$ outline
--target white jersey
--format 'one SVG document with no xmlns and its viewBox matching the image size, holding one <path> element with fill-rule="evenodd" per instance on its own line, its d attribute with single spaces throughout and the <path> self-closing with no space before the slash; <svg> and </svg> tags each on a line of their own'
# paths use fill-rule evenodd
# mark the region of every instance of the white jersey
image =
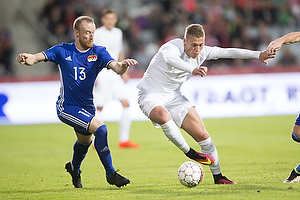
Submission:
<svg viewBox="0 0 300 200">
<path fill-rule="evenodd" d="M 161 46 L 158 51 L 152 59 L 143 77 L 138 84 L 137 88 L 146 93 L 161 93 L 165 94 L 180 90 L 181 85 L 186 81 L 192 76 L 192 72 L 196 67 L 200 67 L 205 60 L 215 59 L 222 58 L 238 58 L 242 59 L 259 58 L 260 51 L 254 51 L 242 49 L 234 48 L 224 48 L 216 47 L 204 46 L 197 58 L 193 59 L 187 55 L 184 51 L 184 46 L 183 39 L 174 39 Z"/>
<path fill-rule="evenodd" d="M 121 100 L 128 99 L 127 89 L 123 80 L 120 75 L 119 75 L 112 70 L 105 68 L 97 75 L 97 80 L 94 91 L 95 103 L 97 107 L 102 107 L 108 102 L 114 99 L 117 100 Z M 94 36 L 94 43 L 97 45 L 105 46 L 107 50 L 114 59 L 118 62 L 119 55 L 123 50 L 123 35 L 120 29 L 115 27 L 109 30 L 103 26 L 96 29 Z"/>
<path fill-rule="evenodd" d="M 103 25 L 95 30 L 94 37 L 94 43 L 97 45 L 105 46 L 108 52 L 110 53 L 111 57 L 118 61 L 119 55 L 123 50 L 123 35 L 122 31 L 118 28 L 114 27 L 110 30 L 106 29 Z M 105 68 L 100 72 L 100 76 L 105 73 L 105 75 L 109 75 L 111 76 L 118 77 L 119 75 L 112 71 Z"/>
</svg>

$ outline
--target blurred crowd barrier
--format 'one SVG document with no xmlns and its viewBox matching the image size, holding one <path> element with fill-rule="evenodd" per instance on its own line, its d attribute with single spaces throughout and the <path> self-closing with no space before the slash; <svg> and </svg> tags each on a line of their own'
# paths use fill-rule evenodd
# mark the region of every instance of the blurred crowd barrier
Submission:
<svg viewBox="0 0 300 200">
<path fill-rule="evenodd" d="M 229 75 L 218 75 L 208 76 L 204 78 L 197 77 L 193 77 L 182 86 L 182 93 L 195 105 L 197 110 L 203 118 L 247 117 L 252 116 L 291 115 L 297 115 L 300 103 L 300 84 L 299 80 L 300 72 L 294 72 L 292 73 L 272 73 Z M 0 83 L 0 125 L 30 124 L 49 123 L 58 123 L 59 121 L 56 115 L 55 103 L 59 93 L 60 81 L 44 81 L 41 82 Z M 137 101 L 137 95 L 138 91 L 136 85 L 140 79 L 135 78 L 129 80 L 127 85 L 129 94 L 130 112 L 132 120 L 137 121 L 148 120 L 139 108 Z M 118 121 L 122 113 L 122 106 L 119 101 L 111 101 L 104 106 L 101 120 L 105 122 L 112 121 Z"/>
</svg>

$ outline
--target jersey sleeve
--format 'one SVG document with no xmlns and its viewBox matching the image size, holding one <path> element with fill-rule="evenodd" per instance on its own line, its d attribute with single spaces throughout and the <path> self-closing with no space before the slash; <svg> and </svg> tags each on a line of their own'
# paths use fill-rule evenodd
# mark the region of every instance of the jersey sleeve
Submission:
<svg viewBox="0 0 300 200">
<path fill-rule="evenodd" d="M 176 68 L 187 72 L 192 73 L 195 68 L 194 66 L 190 65 L 182 60 L 180 56 L 181 56 L 181 53 L 178 47 L 174 44 L 170 43 L 166 43 L 166 44 L 162 46 L 161 50 L 162 52 L 163 58 L 167 64 L 171 65 Z"/>
<path fill-rule="evenodd" d="M 100 58 L 101 62 L 100 65 L 104 67 L 103 68 L 111 69 L 107 66 L 111 63 L 109 62 L 115 61 L 115 59 L 111 57 L 111 56 L 108 51 L 107 51 L 105 47 L 102 47 L 100 50 L 99 54 L 100 53 L 101 60 Z"/>
<path fill-rule="evenodd" d="M 258 59 L 259 57 L 260 52 L 258 51 L 254 51 L 245 49 L 235 48 L 227 48 L 213 47 L 205 46 L 205 49 L 207 56 L 206 60 L 222 58 L 232 58 L 247 59 L 251 59 L 255 58 Z"/>
<path fill-rule="evenodd" d="M 52 61 L 58 64 L 58 54 L 62 45 L 60 44 L 61 45 L 56 45 L 52 47 L 47 50 L 42 52 L 45 56 L 46 60 L 44 61 Z"/>
</svg>

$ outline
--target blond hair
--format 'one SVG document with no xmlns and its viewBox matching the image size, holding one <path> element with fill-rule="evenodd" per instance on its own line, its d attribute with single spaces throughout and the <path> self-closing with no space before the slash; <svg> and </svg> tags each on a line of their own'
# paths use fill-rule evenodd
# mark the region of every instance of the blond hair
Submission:
<svg viewBox="0 0 300 200">
<path fill-rule="evenodd" d="M 89 22 L 94 23 L 94 19 L 88 16 L 79 16 L 81 17 L 76 18 L 73 24 L 73 29 L 75 30 L 79 30 L 80 26 L 83 21 L 85 21 Z"/>
</svg>

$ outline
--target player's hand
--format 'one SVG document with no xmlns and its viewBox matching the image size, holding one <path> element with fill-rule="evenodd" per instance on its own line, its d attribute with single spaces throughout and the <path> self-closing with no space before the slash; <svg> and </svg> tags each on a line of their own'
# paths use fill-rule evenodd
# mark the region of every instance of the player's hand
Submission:
<svg viewBox="0 0 300 200">
<path fill-rule="evenodd" d="M 20 64 L 24 64 L 28 66 L 31 66 L 37 63 L 46 59 L 44 54 L 41 51 L 40 53 L 34 54 L 22 53 L 18 55 L 16 59 Z"/>
<path fill-rule="evenodd" d="M 124 59 L 122 62 L 122 67 L 127 67 L 136 65 L 139 63 L 134 59 Z"/>
<path fill-rule="evenodd" d="M 267 65 L 268 65 L 267 59 L 272 58 L 274 58 L 276 54 L 276 50 L 275 52 L 270 52 L 272 51 L 264 50 L 266 51 L 262 51 L 259 55 L 259 60 L 260 60 Z"/>
<path fill-rule="evenodd" d="M 129 66 L 133 66 L 139 63 L 136 60 L 132 59 L 125 59 L 121 62 L 114 61 L 110 62 L 110 63 L 108 67 L 118 74 L 121 75 L 123 75 L 127 70 Z"/>
<path fill-rule="evenodd" d="M 278 51 L 281 47 L 281 45 L 277 45 L 274 41 L 272 42 L 268 45 L 267 50 L 270 52 L 274 52 Z"/>
<path fill-rule="evenodd" d="M 26 64 L 26 61 L 29 55 L 30 54 L 24 53 L 22 53 L 18 55 L 16 59 L 20 64 Z"/>
<path fill-rule="evenodd" d="M 279 38 L 271 42 L 270 43 L 267 48 L 267 51 L 271 52 L 275 53 L 274 52 L 278 51 L 281 47 L 283 45 L 284 41 L 282 38 Z"/>
<path fill-rule="evenodd" d="M 200 66 L 199 68 L 195 68 L 192 73 L 194 75 L 198 75 L 202 77 L 205 77 L 207 74 L 208 68 L 204 66 Z"/>
</svg>

